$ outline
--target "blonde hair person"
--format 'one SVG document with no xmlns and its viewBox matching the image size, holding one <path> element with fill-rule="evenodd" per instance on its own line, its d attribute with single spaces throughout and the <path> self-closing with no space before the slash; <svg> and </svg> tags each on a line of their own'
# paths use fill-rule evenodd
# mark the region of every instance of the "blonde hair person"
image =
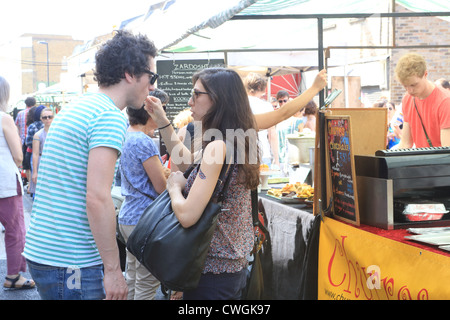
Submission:
<svg viewBox="0 0 450 320">
<path fill-rule="evenodd" d="M 186 108 L 178 113 L 175 117 L 173 121 L 173 124 L 178 130 L 184 127 L 189 123 L 193 121 L 193 117 L 192 119 L 190 108 Z"/>
<path fill-rule="evenodd" d="M 38 174 L 38 168 L 44 145 L 47 134 L 54 117 L 53 109 L 46 108 L 41 111 L 40 119 L 44 125 L 44 128 L 40 129 L 33 137 L 32 147 L 32 174 L 30 183 L 29 188 L 29 192 L 34 194 L 36 186 Z"/>
<path fill-rule="evenodd" d="M 408 80 L 409 77 L 416 76 L 422 78 L 427 71 L 427 65 L 425 59 L 421 55 L 414 53 L 406 54 L 400 58 L 395 69 L 395 72 L 399 81 L 402 83 Z"/>
</svg>

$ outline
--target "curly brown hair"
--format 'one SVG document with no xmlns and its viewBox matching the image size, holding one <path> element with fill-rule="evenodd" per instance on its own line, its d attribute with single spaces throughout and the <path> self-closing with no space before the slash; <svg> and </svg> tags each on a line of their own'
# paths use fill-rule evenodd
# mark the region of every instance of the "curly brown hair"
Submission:
<svg viewBox="0 0 450 320">
<path fill-rule="evenodd" d="M 147 72 L 149 69 L 148 63 L 149 57 L 156 57 L 157 50 L 153 42 L 148 39 L 146 35 L 134 35 L 128 31 L 123 30 L 119 30 L 112 39 L 103 44 L 96 54 L 96 66 L 94 74 L 95 78 L 99 86 L 107 87 L 119 83 L 125 77 L 125 73 L 129 73 L 133 75 L 140 76 Z"/>
</svg>

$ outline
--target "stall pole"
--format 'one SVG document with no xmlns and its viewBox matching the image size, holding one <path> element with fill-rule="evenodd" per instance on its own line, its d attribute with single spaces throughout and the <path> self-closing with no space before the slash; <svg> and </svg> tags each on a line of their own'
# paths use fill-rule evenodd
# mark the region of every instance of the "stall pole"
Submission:
<svg viewBox="0 0 450 320">
<path fill-rule="evenodd" d="M 326 146 L 325 135 L 325 113 L 319 110 L 319 138 L 320 168 L 320 183 L 321 197 L 319 201 L 319 214 L 321 214 L 327 206 L 327 190 L 326 163 L 326 151 L 325 144 Z M 323 20 L 322 16 L 317 18 L 318 24 L 318 67 L 319 71 L 323 69 L 324 65 L 324 59 L 323 36 Z M 324 98 L 325 90 L 321 90 L 319 93 L 319 105 L 323 107 L 325 99 Z"/>
</svg>

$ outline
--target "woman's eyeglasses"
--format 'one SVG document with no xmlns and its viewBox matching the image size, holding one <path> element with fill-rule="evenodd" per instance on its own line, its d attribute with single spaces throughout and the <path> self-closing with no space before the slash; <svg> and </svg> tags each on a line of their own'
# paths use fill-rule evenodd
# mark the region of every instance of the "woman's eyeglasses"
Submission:
<svg viewBox="0 0 450 320">
<path fill-rule="evenodd" d="M 191 91 L 191 95 L 194 102 L 195 102 L 195 99 L 198 98 L 199 95 L 204 94 L 210 94 L 207 92 L 198 91 L 193 88 Z"/>
<path fill-rule="evenodd" d="M 48 120 L 53 119 L 53 116 L 42 116 L 41 119 L 44 120 Z"/>
<path fill-rule="evenodd" d="M 159 77 L 159 75 L 149 70 L 144 70 L 144 72 L 150 75 L 150 84 L 152 85 L 156 82 Z"/>
</svg>

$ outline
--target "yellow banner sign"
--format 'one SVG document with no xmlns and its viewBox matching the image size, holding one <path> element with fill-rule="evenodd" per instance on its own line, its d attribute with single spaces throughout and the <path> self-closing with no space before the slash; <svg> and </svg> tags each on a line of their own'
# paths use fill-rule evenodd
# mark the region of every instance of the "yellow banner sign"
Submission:
<svg viewBox="0 0 450 320">
<path fill-rule="evenodd" d="M 318 300 L 427 300 L 450 299 L 450 258 L 445 256 L 382 237 L 362 230 L 330 218 L 325 217 L 320 230 L 318 277 Z"/>
</svg>

